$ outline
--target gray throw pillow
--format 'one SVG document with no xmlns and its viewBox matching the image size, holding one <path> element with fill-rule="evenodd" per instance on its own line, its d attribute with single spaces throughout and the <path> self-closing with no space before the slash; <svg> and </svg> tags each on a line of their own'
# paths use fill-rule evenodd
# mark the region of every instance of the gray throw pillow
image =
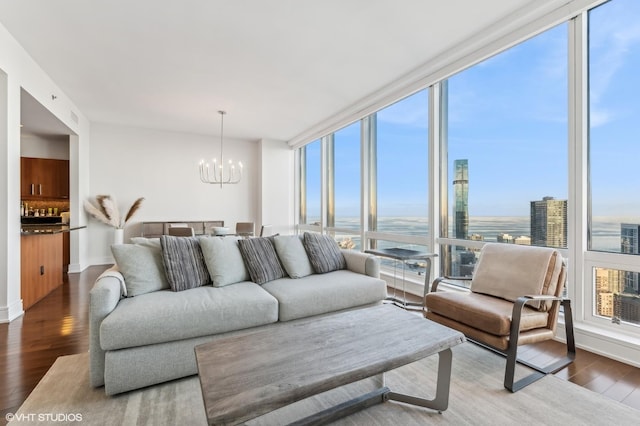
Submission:
<svg viewBox="0 0 640 426">
<path fill-rule="evenodd" d="M 316 273 L 325 273 L 346 268 L 346 262 L 336 241 L 331 236 L 314 233 L 305 232 L 304 235 L 303 243 L 311 264 Z"/>
<path fill-rule="evenodd" d="M 131 297 L 169 288 L 164 269 L 160 247 L 155 247 L 133 244 L 117 244 L 110 247 L 119 270 L 122 274 L 125 280 L 126 296 Z"/>
<path fill-rule="evenodd" d="M 260 238 L 253 238 L 238 240 L 238 245 L 248 271 L 252 281 L 260 285 L 273 280 L 285 277 L 286 274 L 281 265 L 272 242 L 269 237 L 262 237 Z"/>
<path fill-rule="evenodd" d="M 211 279 L 214 287 L 220 287 L 244 281 L 248 281 L 250 277 L 246 268 L 240 251 L 238 247 L 237 238 L 228 236 L 229 237 L 200 237 L 200 244 Z"/>
<path fill-rule="evenodd" d="M 300 237 L 296 235 L 286 235 L 281 236 L 276 236 L 273 240 L 276 252 L 287 274 L 292 278 L 301 278 L 313 274 L 313 269 L 306 252 Z"/>
<path fill-rule="evenodd" d="M 211 281 L 197 237 L 180 237 L 163 235 L 160 239 L 164 266 L 168 281 L 170 286 L 173 291 L 180 291 L 209 284 Z"/>
</svg>

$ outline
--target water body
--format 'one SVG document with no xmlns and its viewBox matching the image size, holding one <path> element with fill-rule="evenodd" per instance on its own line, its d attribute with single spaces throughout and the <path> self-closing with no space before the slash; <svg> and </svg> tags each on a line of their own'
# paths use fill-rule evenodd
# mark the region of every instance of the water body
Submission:
<svg viewBox="0 0 640 426">
<path fill-rule="evenodd" d="M 499 234 L 506 233 L 516 238 L 520 236 L 530 236 L 530 225 L 528 216 L 487 216 L 485 217 L 470 217 L 469 222 L 469 235 L 477 234 L 482 236 L 484 241 L 496 242 Z M 620 252 L 620 236 L 622 223 L 640 223 L 640 218 L 620 217 L 595 217 L 592 222 L 592 250 L 615 252 Z M 429 229 L 427 219 L 422 217 L 379 217 L 377 229 L 382 232 L 394 233 L 406 235 L 427 235 Z M 337 218 L 336 226 L 346 228 L 359 229 L 359 218 L 355 217 Z M 452 224 L 449 229 L 452 230 Z"/>
</svg>

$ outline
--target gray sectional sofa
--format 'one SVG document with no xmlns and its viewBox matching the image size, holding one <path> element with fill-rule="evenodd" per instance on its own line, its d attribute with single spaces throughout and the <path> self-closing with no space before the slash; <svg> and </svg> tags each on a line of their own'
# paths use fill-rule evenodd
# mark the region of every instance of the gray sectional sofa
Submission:
<svg viewBox="0 0 640 426">
<path fill-rule="evenodd" d="M 178 275 L 166 268 L 173 260 L 159 257 L 170 255 L 171 250 L 155 241 L 139 239 L 133 244 L 112 247 L 117 264 L 99 277 L 90 293 L 90 381 L 95 388 L 104 385 L 106 394 L 111 395 L 191 375 L 197 374 L 194 351 L 196 345 L 212 341 L 217 337 L 256 327 L 277 327 L 279 322 L 379 304 L 386 296 L 386 284 L 379 277 L 379 260 L 374 256 L 351 250 L 338 250 L 345 262 L 336 269 L 322 273 L 315 272 L 315 264 L 300 250 L 302 238 L 295 236 L 280 236 L 270 240 L 277 252 L 278 262 L 283 268 L 284 276 L 264 282 L 264 278 L 252 281 L 250 274 L 237 272 L 249 266 L 261 268 L 260 262 L 268 262 L 268 256 L 260 254 L 252 261 L 246 256 L 240 262 L 235 247 L 241 244 L 238 240 L 216 237 L 198 239 L 212 283 L 176 291 L 161 281 L 168 277 L 195 279 L 187 274 Z M 180 237 L 162 237 L 182 244 L 185 240 L 173 240 Z M 190 250 L 173 250 L 181 255 Z M 210 250 L 216 244 L 219 250 Z"/>
</svg>

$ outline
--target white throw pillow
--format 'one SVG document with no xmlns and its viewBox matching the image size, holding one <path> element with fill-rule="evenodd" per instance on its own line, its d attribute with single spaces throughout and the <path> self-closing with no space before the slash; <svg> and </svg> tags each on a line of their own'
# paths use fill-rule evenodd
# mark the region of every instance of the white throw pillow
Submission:
<svg viewBox="0 0 640 426">
<path fill-rule="evenodd" d="M 293 235 L 274 236 L 274 243 L 277 254 L 282 264 L 288 275 L 292 278 L 301 278 L 313 274 L 313 269 L 303 244 L 299 236 Z"/>
<path fill-rule="evenodd" d="M 237 242 L 238 238 L 232 237 L 201 237 L 199 239 L 202 252 L 214 287 L 220 287 L 244 281 L 249 281 L 250 277 L 244 263 L 244 261 Z"/>
</svg>

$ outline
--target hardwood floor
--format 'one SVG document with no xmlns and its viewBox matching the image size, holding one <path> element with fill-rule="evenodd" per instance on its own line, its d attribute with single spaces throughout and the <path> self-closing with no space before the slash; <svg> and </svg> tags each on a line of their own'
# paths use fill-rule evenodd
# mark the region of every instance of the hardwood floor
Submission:
<svg viewBox="0 0 640 426">
<path fill-rule="evenodd" d="M 60 356 L 88 351 L 88 314 L 89 292 L 96 278 L 107 267 L 94 266 L 79 274 L 70 274 L 68 282 L 37 303 L 21 317 L 8 324 L 0 324 L 0 341 L 5 343 L 0 347 L 0 413 L 3 423 L 6 413 L 15 412 L 54 362 Z M 640 410 L 640 369 L 579 349 L 576 362 L 555 374 L 560 378 L 574 383 Z M 521 358 L 543 362 L 555 354 L 560 354 L 565 350 L 562 344 L 555 342 L 547 342 L 537 345 L 530 345 L 520 349 Z"/>
</svg>

